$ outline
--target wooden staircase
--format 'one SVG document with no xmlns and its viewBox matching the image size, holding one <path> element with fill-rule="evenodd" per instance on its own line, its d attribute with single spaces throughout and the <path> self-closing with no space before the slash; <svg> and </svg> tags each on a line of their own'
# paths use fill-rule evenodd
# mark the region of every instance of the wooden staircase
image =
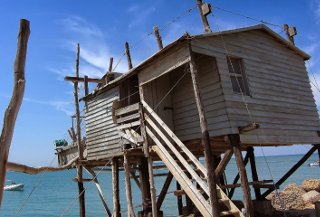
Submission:
<svg viewBox="0 0 320 217">
<path fill-rule="evenodd" d="M 152 149 L 164 163 L 180 185 L 184 191 L 192 201 L 203 217 L 212 217 L 212 208 L 209 199 L 209 191 L 206 174 L 207 174 L 206 169 L 200 162 L 169 128 L 146 102 L 142 101 L 144 123 L 146 130 L 146 134 L 151 138 L 154 143 L 151 147 Z M 219 186 L 216 186 L 220 205 L 220 216 L 227 216 L 244 217 L 244 215 L 227 196 Z M 137 138 L 129 138 L 128 141 L 133 143 L 133 140 L 137 141 Z M 130 135 L 127 132 L 125 138 Z M 123 131 L 121 133 L 123 136 Z"/>
</svg>

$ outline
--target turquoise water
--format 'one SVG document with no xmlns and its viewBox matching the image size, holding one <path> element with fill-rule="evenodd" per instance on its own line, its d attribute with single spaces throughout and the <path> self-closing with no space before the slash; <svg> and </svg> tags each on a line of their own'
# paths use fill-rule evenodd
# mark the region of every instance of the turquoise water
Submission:
<svg viewBox="0 0 320 217">
<path fill-rule="evenodd" d="M 37 175 L 28 175 L 20 173 L 9 172 L 6 179 L 25 184 L 25 190 L 21 192 L 4 192 L 4 197 L 0 215 L 5 217 L 18 216 L 32 217 L 37 216 L 49 217 L 54 216 L 66 216 L 73 217 L 78 216 L 77 184 L 71 180 L 76 174 L 75 170 L 66 170 L 68 171 L 46 173 Z M 267 161 L 270 167 L 272 175 L 271 177 L 264 157 L 257 157 L 257 167 L 260 179 L 273 179 L 278 180 L 288 169 L 302 157 L 301 155 L 292 155 L 290 156 L 277 156 L 267 157 Z M 104 209 L 98 195 L 95 185 L 91 183 L 85 183 L 86 191 L 85 195 L 86 201 L 86 212 L 88 217 L 101 216 L 105 216 Z M 307 164 L 317 159 L 317 155 L 313 155 L 284 185 L 292 181 L 300 185 L 305 178 L 320 178 L 320 168 L 316 167 L 308 167 Z M 99 173 L 98 179 L 103 188 L 105 196 L 112 211 L 111 171 L 103 171 Z M 172 193 L 167 195 L 162 208 L 164 212 L 165 216 L 177 216 L 176 199 Z M 120 202 L 122 205 L 123 216 L 126 216 L 124 176 L 123 172 L 120 172 Z M 235 160 L 232 158 L 227 169 L 227 178 L 230 183 L 237 172 Z M 141 195 L 136 185 L 132 180 L 132 188 L 134 201 L 134 206 L 141 204 Z M 165 177 L 156 177 L 157 194 L 159 193 L 164 181 Z M 241 200 L 241 192 L 239 188 L 234 196 Z M 176 183 L 172 181 L 169 191 L 173 191 Z M 138 207 L 137 211 L 142 208 Z M 248 173 L 249 178 L 251 173 Z"/>
</svg>

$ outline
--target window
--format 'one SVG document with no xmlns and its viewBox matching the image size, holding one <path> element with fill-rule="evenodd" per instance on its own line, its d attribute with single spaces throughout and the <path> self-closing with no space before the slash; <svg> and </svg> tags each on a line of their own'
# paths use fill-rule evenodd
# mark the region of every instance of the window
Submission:
<svg viewBox="0 0 320 217">
<path fill-rule="evenodd" d="M 248 84 L 246 78 L 242 61 L 242 59 L 240 58 L 233 57 L 227 56 L 227 60 L 229 72 L 233 90 L 234 93 L 240 93 L 246 95 L 250 95 Z"/>
</svg>

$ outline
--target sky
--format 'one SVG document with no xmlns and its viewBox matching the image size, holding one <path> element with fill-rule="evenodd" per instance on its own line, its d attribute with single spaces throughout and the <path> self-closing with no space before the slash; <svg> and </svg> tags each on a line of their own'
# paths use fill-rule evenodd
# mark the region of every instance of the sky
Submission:
<svg viewBox="0 0 320 217">
<path fill-rule="evenodd" d="M 107 70 L 110 56 L 114 58 L 115 71 L 126 72 L 127 68 L 126 59 L 123 55 L 125 41 L 129 42 L 134 66 L 157 51 L 157 45 L 154 37 L 151 33 L 153 26 L 158 25 L 165 45 L 176 39 L 186 32 L 193 34 L 199 34 L 203 32 L 201 21 L 196 6 L 196 0 L 181 0 L 133 1 L 127 0 L 117 1 L 113 0 L 105 1 L 100 0 L 90 1 L 80 0 L 76 1 L 38 0 L 0 0 L 0 126 L 12 92 L 13 80 L 13 66 L 16 50 L 16 45 L 20 19 L 24 18 L 30 21 L 31 32 L 28 47 L 26 67 L 26 86 L 24 98 L 17 120 L 9 157 L 10 161 L 36 166 L 43 165 L 48 165 L 56 162 L 53 143 L 55 139 L 68 139 L 67 129 L 72 125 L 70 115 L 74 114 L 73 99 L 73 85 L 63 80 L 64 76 L 75 74 L 76 43 L 80 43 L 81 48 L 80 57 L 80 74 L 100 78 Z M 270 23 L 269 27 L 278 33 L 284 36 L 281 26 L 286 23 L 297 28 L 298 34 L 295 39 L 297 46 L 312 56 L 307 65 L 317 105 L 320 105 L 320 93 L 315 87 L 320 74 L 320 55 L 318 51 L 320 47 L 320 0 L 307 0 L 301 1 L 278 0 L 260 1 L 248 0 L 242 1 L 232 0 L 208 1 L 213 7 L 213 14 L 208 17 L 211 27 L 213 31 L 226 30 L 258 24 L 261 20 Z M 307 152 L 308 147 L 299 147 L 289 148 L 266 149 L 264 154 L 294 154 Z"/>
</svg>

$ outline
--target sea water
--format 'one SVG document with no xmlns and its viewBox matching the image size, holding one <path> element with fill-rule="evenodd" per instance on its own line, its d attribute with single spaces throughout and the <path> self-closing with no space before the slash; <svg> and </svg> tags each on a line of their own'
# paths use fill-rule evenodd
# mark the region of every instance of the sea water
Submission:
<svg viewBox="0 0 320 217">
<path fill-rule="evenodd" d="M 34 217 L 44 217 L 63 216 L 74 217 L 79 216 L 78 195 L 78 191 L 77 184 L 71 180 L 76 176 L 76 171 L 72 169 L 70 170 L 55 172 L 51 172 L 35 175 L 30 175 L 12 172 L 7 172 L 7 180 L 13 180 L 16 182 L 25 184 L 24 191 L 19 192 L 5 191 L 4 194 L 2 206 L 0 210 L 0 216 L 11 217 L 15 216 Z M 256 161 L 259 179 L 264 180 L 272 179 L 277 180 L 283 176 L 303 155 L 291 155 L 288 156 L 257 157 Z M 86 213 L 88 217 L 102 216 L 106 216 L 96 188 L 94 184 L 85 182 L 85 189 Z M 319 155 L 313 154 L 307 162 L 298 169 L 282 186 L 282 187 L 290 183 L 294 183 L 301 184 L 305 178 L 320 178 L 320 167 L 309 167 L 308 163 L 316 161 Z M 100 183 L 102 187 L 108 204 L 112 211 L 112 179 L 110 171 L 96 171 Z M 177 216 L 177 207 L 176 198 L 173 193 L 176 183 L 172 181 L 168 194 L 163 204 L 162 209 L 165 216 Z M 122 215 L 126 217 L 126 205 L 124 172 L 120 172 L 120 199 Z M 136 211 L 141 210 L 141 193 L 135 182 L 132 180 L 133 205 Z M 237 167 L 234 159 L 231 159 L 226 171 L 228 183 L 232 182 L 237 173 Z M 158 195 L 165 179 L 165 176 L 155 177 L 155 182 Z M 239 187 L 235 192 L 234 198 L 241 199 L 241 190 Z M 251 180 L 250 172 L 248 171 L 249 180 Z M 165 169 L 159 173 L 166 172 Z"/>
</svg>

